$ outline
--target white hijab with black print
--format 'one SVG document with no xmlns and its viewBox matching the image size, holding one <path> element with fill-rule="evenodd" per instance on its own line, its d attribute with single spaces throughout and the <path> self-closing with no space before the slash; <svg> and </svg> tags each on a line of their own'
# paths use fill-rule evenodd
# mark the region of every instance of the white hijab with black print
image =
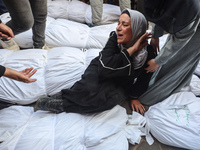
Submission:
<svg viewBox="0 0 200 150">
<path fill-rule="evenodd" d="M 130 15 L 132 31 L 132 37 L 131 41 L 130 41 L 126 44 L 119 44 L 119 48 L 120 47 L 122 51 L 124 48 L 127 49 L 133 45 L 145 32 L 146 34 L 147 26 L 147 21 L 143 14 L 137 11 L 128 9 L 124 9 L 122 12 L 122 14 L 126 11 L 128 11 Z M 147 58 L 148 53 L 147 50 L 147 46 L 146 46 L 140 50 L 136 52 L 132 55 L 133 59 L 133 61 L 134 69 L 138 69 L 143 66 Z"/>
</svg>

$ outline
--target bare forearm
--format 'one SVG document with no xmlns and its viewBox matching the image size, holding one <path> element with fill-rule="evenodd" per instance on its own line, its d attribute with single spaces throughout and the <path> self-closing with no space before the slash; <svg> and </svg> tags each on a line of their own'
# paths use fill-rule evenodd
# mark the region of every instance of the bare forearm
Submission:
<svg viewBox="0 0 200 150">
<path fill-rule="evenodd" d="M 27 68 L 21 71 L 18 71 L 10 68 L 6 68 L 5 72 L 3 76 L 19 81 L 27 83 L 35 82 L 37 79 L 33 79 L 29 78 L 31 77 L 35 74 L 37 70 L 35 70 L 37 69 L 33 70 L 32 66 L 31 68 Z"/>
</svg>

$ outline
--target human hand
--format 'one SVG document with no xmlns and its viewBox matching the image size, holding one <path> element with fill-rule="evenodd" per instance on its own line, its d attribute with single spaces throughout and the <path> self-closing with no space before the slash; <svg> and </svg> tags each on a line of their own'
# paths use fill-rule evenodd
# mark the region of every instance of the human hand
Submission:
<svg viewBox="0 0 200 150">
<path fill-rule="evenodd" d="M 151 38 L 150 45 L 157 51 L 155 52 L 160 52 L 159 45 L 159 38 Z"/>
<path fill-rule="evenodd" d="M 13 33 L 12 29 L 3 23 L 0 23 L 0 39 L 9 40 L 14 37 L 14 33 Z"/>
<path fill-rule="evenodd" d="M 148 39 L 151 38 L 152 33 L 146 33 L 142 35 L 134 44 L 134 45 L 127 49 L 128 52 L 130 56 L 135 52 L 142 49 L 142 48 L 148 44 Z"/>
<path fill-rule="evenodd" d="M 155 59 L 150 59 L 152 60 L 149 60 L 147 64 L 150 65 L 146 68 L 144 69 L 147 70 L 147 73 L 152 72 L 153 72 L 159 68 L 161 66 L 155 63 Z"/>
<path fill-rule="evenodd" d="M 6 68 L 6 70 L 4 74 L 4 76 L 12 79 L 26 83 L 29 83 L 34 82 L 38 79 L 31 79 L 29 78 L 35 74 L 37 70 L 35 68 L 34 71 L 32 66 L 31 68 L 27 68 L 21 71 L 18 71 L 10 68 Z"/>
<path fill-rule="evenodd" d="M 145 109 L 143 105 L 141 104 L 139 100 L 132 100 L 130 101 L 132 110 L 137 112 L 141 114 L 142 115 L 144 115 Z"/>
</svg>

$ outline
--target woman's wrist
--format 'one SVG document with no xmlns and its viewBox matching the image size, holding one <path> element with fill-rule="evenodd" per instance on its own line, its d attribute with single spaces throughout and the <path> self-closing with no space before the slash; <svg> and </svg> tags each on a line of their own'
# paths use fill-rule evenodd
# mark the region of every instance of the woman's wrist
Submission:
<svg viewBox="0 0 200 150">
<path fill-rule="evenodd" d="M 129 56 L 132 56 L 134 52 L 135 53 L 137 51 L 135 47 L 133 45 L 131 48 L 130 46 L 127 50 L 127 51 L 129 54 Z"/>
</svg>

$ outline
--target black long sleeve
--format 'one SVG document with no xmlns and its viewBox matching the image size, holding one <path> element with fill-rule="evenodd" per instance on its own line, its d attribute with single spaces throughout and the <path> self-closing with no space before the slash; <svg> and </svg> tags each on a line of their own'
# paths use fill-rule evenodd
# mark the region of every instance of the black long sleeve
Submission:
<svg viewBox="0 0 200 150">
<path fill-rule="evenodd" d="M 99 73 L 101 77 L 106 78 L 121 77 L 126 76 L 130 76 L 133 72 L 133 68 L 131 63 L 131 59 L 132 59 L 126 49 L 125 49 L 121 51 L 118 46 L 117 40 L 117 36 L 115 32 L 111 32 L 111 35 L 104 49 L 100 52 L 99 59 Z"/>
<path fill-rule="evenodd" d="M 5 73 L 5 67 L 0 65 L 0 77 L 4 75 L 3 74 Z"/>
<path fill-rule="evenodd" d="M 100 52 L 99 59 L 98 72 L 100 76 L 101 79 L 112 79 L 118 84 L 124 88 L 124 89 L 128 94 L 131 100 L 132 99 L 136 99 L 140 96 L 147 90 L 150 79 L 151 79 L 152 73 L 146 73 L 145 67 L 146 69 L 148 60 L 155 58 L 156 54 L 155 55 L 155 51 L 149 44 L 147 49 L 148 53 L 148 56 L 146 61 L 144 65 L 140 68 L 134 71 L 132 57 L 129 56 L 129 54 L 126 49 L 122 50 L 119 49 L 117 41 L 117 36 L 115 32 L 111 32 L 111 35 L 104 49 Z"/>
</svg>

